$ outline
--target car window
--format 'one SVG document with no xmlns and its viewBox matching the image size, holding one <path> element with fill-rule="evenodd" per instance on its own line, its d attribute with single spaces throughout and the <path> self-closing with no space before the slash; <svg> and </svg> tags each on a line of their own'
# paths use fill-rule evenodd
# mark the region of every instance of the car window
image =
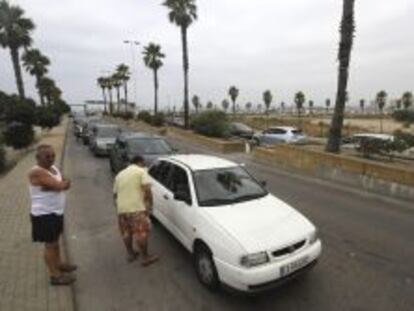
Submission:
<svg viewBox="0 0 414 311">
<path fill-rule="evenodd" d="M 132 139 L 128 141 L 128 148 L 131 152 L 143 154 L 167 154 L 172 153 L 172 149 L 168 143 L 163 139 L 155 138 L 141 138 L 137 139 Z"/>
<path fill-rule="evenodd" d="M 294 129 L 296 130 L 292 130 L 292 133 L 298 135 L 302 135 L 303 134 L 302 130 L 298 129 Z"/>
<path fill-rule="evenodd" d="M 176 165 L 171 165 L 173 166 L 173 170 L 171 176 L 170 174 L 169 186 L 168 188 L 174 193 L 178 191 L 179 190 L 185 192 L 189 195 L 190 195 L 189 181 L 188 178 L 187 172 L 182 168 Z"/>
<path fill-rule="evenodd" d="M 272 128 L 274 129 L 270 129 L 270 133 L 273 134 L 286 134 L 286 130 L 278 128 Z"/>
<path fill-rule="evenodd" d="M 173 168 L 172 164 L 169 163 L 165 161 L 160 161 L 151 167 L 149 171 L 149 175 L 162 184 L 167 188 L 171 190 L 169 186 L 169 178 Z"/>
</svg>

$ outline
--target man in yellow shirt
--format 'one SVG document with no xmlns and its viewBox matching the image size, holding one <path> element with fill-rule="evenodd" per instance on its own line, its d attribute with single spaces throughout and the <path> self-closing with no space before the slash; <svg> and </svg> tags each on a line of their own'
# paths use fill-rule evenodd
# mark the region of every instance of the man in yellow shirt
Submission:
<svg viewBox="0 0 414 311">
<path fill-rule="evenodd" d="M 115 178 L 113 192 L 118 214 L 118 219 L 120 231 L 128 253 L 128 262 L 134 261 L 140 255 L 134 250 L 133 243 L 137 242 L 142 258 L 141 265 L 146 266 L 158 260 L 157 256 L 148 254 L 148 239 L 151 227 L 151 224 L 149 216 L 152 208 L 153 202 L 151 186 L 147 172 L 144 167 L 144 161 L 142 157 L 137 154 L 132 160 L 130 165 L 120 172 Z"/>
</svg>

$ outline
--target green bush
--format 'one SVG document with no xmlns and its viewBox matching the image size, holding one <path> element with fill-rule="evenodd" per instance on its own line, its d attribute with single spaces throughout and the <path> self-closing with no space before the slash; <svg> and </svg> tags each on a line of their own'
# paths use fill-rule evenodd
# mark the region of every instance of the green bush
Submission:
<svg viewBox="0 0 414 311">
<path fill-rule="evenodd" d="M 9 98 L 11 99 L 9 103 L 5 109 L 5 120 L 7 124 L 14 121 L 29 125 L 35 124 L 35 104 L 31 99 L 22 100 L 14 95 Z"/>
<path fill-rule="evenodd" d="M 158 127 L 160 127 L 164 125 L 165 121 L 165 117 L 163 113 L 158 113 L 153 116 L 152 115 L 151 121 L 151 125 Z"/>
<path fill-rule="evenodd" d="M 143 121 L 149 124 L 151 123 L 152 118 L 151 114 L 147 111 L 143 110 L 138 113 L 137 118 L 138 120 Z"/>
<path fill-rule="evenodd" d="M 410 124 L 414 123 L 414 111 L 412 110 L 397 110 L 393 112 L 392 116 L 397 122 L 401 122 L 406 124 Z"/>
<path fill-rule="evenodd" d="M 60 124 L 60 119 L 59 115 L 55 110 L 50 107 L 36 107 L 35 116 L 36 114 L 36 120 L 35 124 L 41 127 L 42 128 L 48 128 L 50 129 Z"/>
<path fill-rule="evenodd" d="M 414 135 L 406 132 L 400 131 L 402 130 L 398 130 L 394 132 L 394 136 L 396 145 L 396 149 L 402 151 L 406 149 L 410 148 L 414 146 Z"/>
<path fill-rule="evenodd" d="M 129 120 L 133 118 L 134 116 L 133 112 L 129 111 L 125 112 L 122 113 L 122 118 L 125 120 Z"/>
<path fill-rule="evenodd" d="M 29 146 L 32 142 L 34 138 L 34 133 L 32 125 L 14 121 L 7 124 L 4 133 L 4 139 L 6 144 L 13 147 L 15 149 L 20 149 Z"/>
<path fill-rule="evenodd" d="M 201 113 L 193 119 L 192 124 L 194 131 L 203 135 L 211 137 L 225 137 L 228 132 L 229 124 L 226 113 L 222 111 L 206 111 Z"/>
<path fill-rule="evenodd" d="M 4 162 L 6 162 L 5 151 L 4 147 L 1 143 L 0 148 L 0 173 L 4 171 L 6 163 Z"/>
</svg>

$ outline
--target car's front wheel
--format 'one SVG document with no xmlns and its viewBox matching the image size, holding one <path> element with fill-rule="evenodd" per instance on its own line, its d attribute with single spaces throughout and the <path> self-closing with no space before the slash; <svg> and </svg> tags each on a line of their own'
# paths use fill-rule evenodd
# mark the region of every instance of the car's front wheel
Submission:
<svg viewBox="0 0 414 311">
<path fill-rule="evenodd" d="M 218 275 L 211 252 L 206 245 L 200 244 L 195 248 L 194 255 L 194 263 L 197 276 L 199 280 L 203 285 L 212 290 L 218 289 L 220 284 Z"/>
</svg>

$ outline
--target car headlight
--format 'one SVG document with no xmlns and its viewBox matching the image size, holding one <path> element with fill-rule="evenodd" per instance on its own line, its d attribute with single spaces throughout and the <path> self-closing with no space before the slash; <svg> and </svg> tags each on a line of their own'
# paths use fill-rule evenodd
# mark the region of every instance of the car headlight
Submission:
<svg viewBox="0 0 414 311">
<path fill-rule="evenodd" d="M 265 252 L 260 252 L 258 253 L 246 255 L 241 257 L 240 264 L 245 267 L 252 267 L 264 264 L 268 262 L 269 262 L 269 257 L 267 253 Z"/>
<path fill-rule="evenodd" d="M 318 236 L 318 232 L 316 229 L 315 231 L 311 233 L 309 239 L 309 243 L 310 245 L 315 243 L 318 239 L 319 238 Z"/>
</svg>

